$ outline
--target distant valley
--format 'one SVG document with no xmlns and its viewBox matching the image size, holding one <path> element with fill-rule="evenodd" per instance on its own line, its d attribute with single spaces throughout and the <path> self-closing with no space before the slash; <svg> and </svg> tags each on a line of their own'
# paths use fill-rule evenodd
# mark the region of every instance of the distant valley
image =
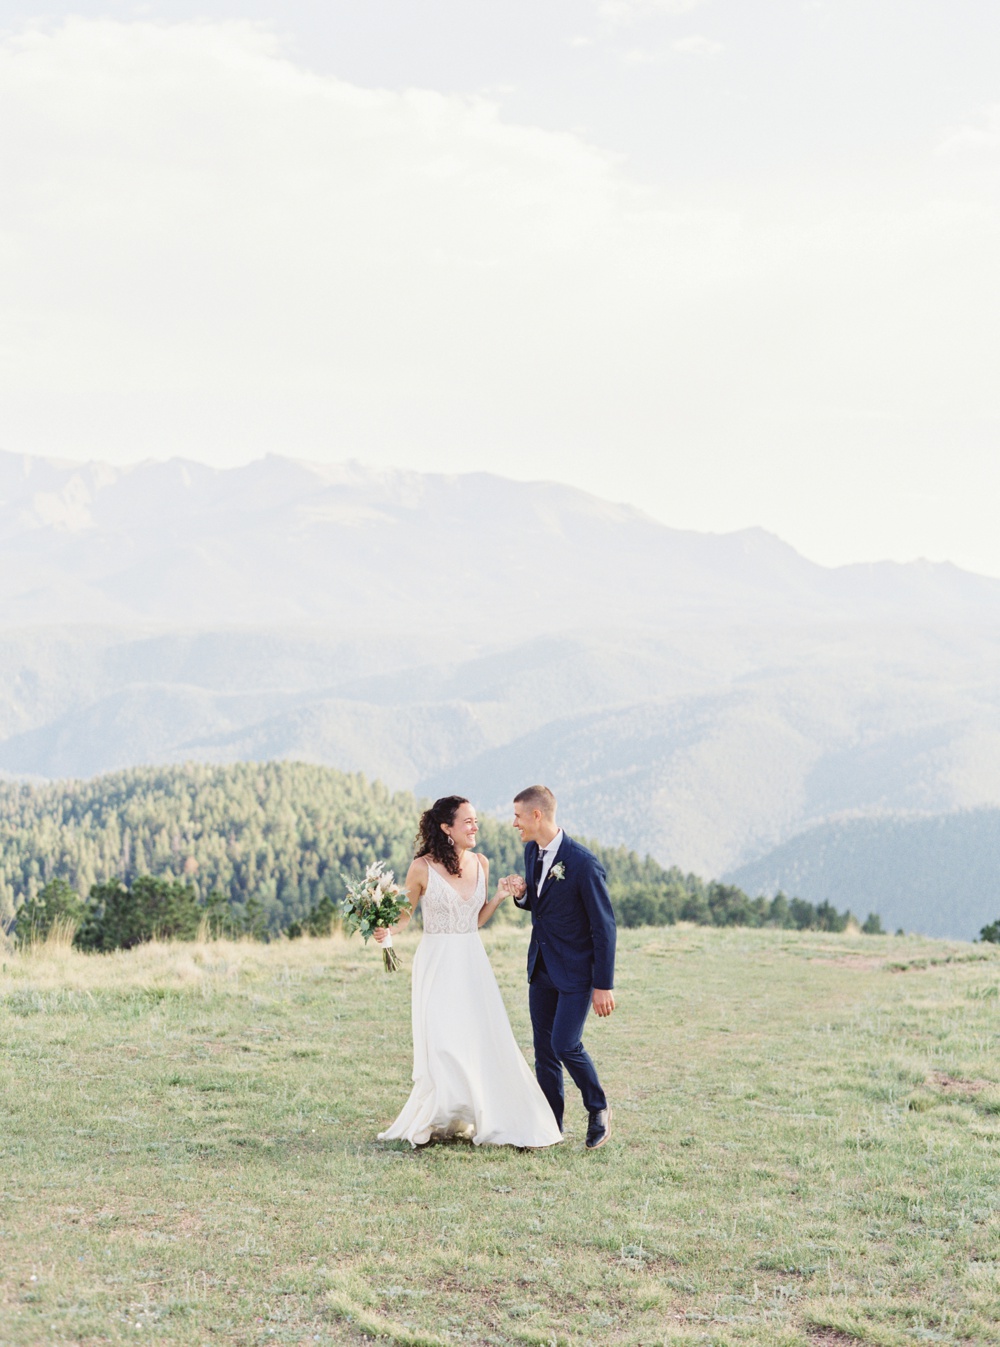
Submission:
<svg viewBox="0 0 1000 1347">
<path fill-rule="evenodd" d="M 714 537 L 671 530 L 634 511 L 552 484 L 322 467 L 274 457 L 228 473 L 178 461 L 117 468 L 54 463 L 0 454 L 0 774 L 77 778 L 136 764 L 296 759 L 365 772 L 395 789 L 468 792 L 482 808 L 504 812 L 516 788 L 540 778 L 557 789 L 567 827 L 704 874 L 734 873 L 744 888 L 777 884 L 776 849 L 847 819 L 923 818 L 1000 805 L 1000 582 L 929 564 L 822 568 L 760 531 Z M 802 863 L 801 894 L 868 911 L 882 900 L 808 888 L 831 880 Z"/>
</svg>

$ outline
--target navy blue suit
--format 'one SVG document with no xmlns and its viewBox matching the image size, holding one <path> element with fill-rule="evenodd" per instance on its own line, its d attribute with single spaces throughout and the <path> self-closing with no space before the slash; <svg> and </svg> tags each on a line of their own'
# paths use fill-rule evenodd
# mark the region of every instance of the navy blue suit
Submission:
<svg viewBox="0 0 1000 1347">
<path fill-rule="evenodd" d="M 593 1063 L 581 1042 L 594 988 L 613 989 L 616 926 L 603 867 L 592 853 L 565 834 L 540 892 L 536 892 L 535 875 L 539 846 L 530 841 L 525 848 L 527 892 L 517 905 L 532 912 L 532 932 L 528 953 L 529 1005 L 533 1029 L 536 1077 L 561 1128 L 564 1108 L 563 1066 L 581 1091 L 585 1107 L 590 1113 L 608 1106 Z M 562 866 L 563 878 L 552 872 Z"/>
</svg>

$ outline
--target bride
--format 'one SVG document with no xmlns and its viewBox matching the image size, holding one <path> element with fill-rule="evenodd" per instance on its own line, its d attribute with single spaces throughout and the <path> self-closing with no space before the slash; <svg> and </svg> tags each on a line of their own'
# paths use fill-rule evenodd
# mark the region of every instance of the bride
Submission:
<svg viewBox="0 0 1000 1347">
<path fill-rule="evenodd" d="M 478 931 L 510 893 L 507 879 L 500 880 L 494 898 L 487 902 L 489 861 L 474 852 L 478 823 L 475 809 L 460 795 L 439 800 L 421 816 L 416 852 L 405 881 L 411 912 L 404 912 L 392 931 L 402 930 L 422 900 L 424 932 L 412 964 L 413 1090 L 397 1119 L 378 1139 L 406 1139 L 415 1147 L 449 1136 L 469 1137 L 474 1143 L 542 1148 L 563 1139 L 551 1109 L 515 1041 L 498 986 Z M 382 944 L 389 928 L 378 928 L 375 939 Z"/>
</svg>

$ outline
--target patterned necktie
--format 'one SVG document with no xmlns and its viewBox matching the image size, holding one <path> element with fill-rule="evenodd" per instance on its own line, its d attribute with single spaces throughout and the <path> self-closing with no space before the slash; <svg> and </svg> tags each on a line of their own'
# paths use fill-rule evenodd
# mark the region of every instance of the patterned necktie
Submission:
<svg viewBox="0 0 1000 1347">
<path fill-rule="evenodd" d="M 536 860 L 535 877 L 536 893 L 541 886 L 545 853 L 543 849 L 539 849 Z"/>
</svg>

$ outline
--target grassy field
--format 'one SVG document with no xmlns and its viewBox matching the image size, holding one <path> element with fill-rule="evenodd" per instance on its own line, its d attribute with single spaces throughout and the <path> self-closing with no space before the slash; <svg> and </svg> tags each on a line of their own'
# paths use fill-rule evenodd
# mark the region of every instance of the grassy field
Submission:
<svg viewBox="0 0 1000 1347">
<path fill-rule="evenodd" d="M 0 1006 L 0 1343 L 301 1343 L 636 1344 L 996 1343 L 1000 1338 L 1000 948 L 900 939 L 680 927 L 622 932 L 618 1013 L 607 1023 L 592 1022 L 588 1040 L 616 1108 L 613 1139 L 597 1154 L 583 1150 L 584 1117 L 575 1099 L 565 1145 L 533 1154 L 455 1144 L 415 1151 L 374 1140 L 409 1092 L 409 940 L 401 940 L 404 973 L 384 976 L 376 952 L 355 941 L 147 946 L 126 954 L 87 957 L 57 948 L 1 956 Z M 529 1044 L 523 965 L 527 932 L 509 927 L 485 933 L 520 1042 Z"/>
</svg>

